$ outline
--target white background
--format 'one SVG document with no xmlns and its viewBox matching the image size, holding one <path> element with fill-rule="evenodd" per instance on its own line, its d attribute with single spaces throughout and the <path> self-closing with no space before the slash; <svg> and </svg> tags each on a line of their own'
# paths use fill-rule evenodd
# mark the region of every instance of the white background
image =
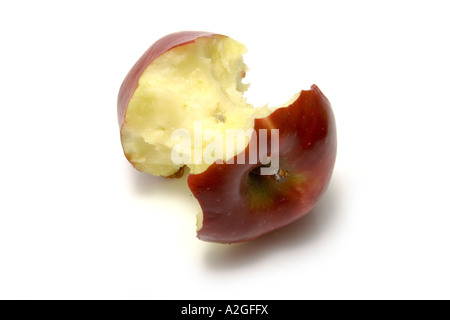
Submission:
<svg viewBox="0 0 450 320">
<path fill-rule="evenodd" d="M 445 1 L 150 1 L 1 1 L 0 8 L 1 49 L 0 54 L 1 153 L 0 180 L 0 298 L 85 299 L 247 299 L 379 299 L 450 298 L 449 118 L 450 114 L 450 8 Z M 311 214 L 294 224 L 255 241 L 234 245 L 221 245 L 202 242 L 195 237 L 195 218 L 198 208 L 184 181 L 165 180 L 136 172 L 122 155 L 116 113 L 116 98 L 121 82 L 135 61 L 155 40 L 168 33 L 183 30 L 205 30 L 229 35 L 249 47 L 245 60 L 251 69 L 247 78 L 252 84 L 247 96 L 255 104 L 280 105 L 298 91 L 316 83 L 332 102 L 337 122 L 339 146 L 335 172 L 328 191 Z"/>
</svg>

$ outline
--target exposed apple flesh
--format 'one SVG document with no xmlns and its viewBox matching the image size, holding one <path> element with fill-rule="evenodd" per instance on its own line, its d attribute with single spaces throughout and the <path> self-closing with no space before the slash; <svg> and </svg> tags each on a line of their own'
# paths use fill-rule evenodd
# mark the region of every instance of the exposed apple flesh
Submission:
<svg viewBox="0 0 450 320">
<path fill-rule="evenodd" d="M 188 176 L 189 187 L 201 205 L 202 213 L 198 219 L 198 237 L 202 240 L 223 243 L 230 243 L 250 240 L 291 223 L 309 212 L 317 202 L 330 181 L 336 157 L 336 132 L 334 116 L 328 100 L 314 84 L 310 90 L 301 92 L 297 100 L 288 107 L 279 108 L 266 118 L 255 120 L 255 129 L 279 129 L 279 171 L 274 175 L 260 175 L 258 171 L 261 164 L 213 164 L 203 173 Z M 248 160 L 249 147 L 244 151 Z M 271 140 L 267 139 L 269 145 Z"/>
<path fill-rule="evenodd" d="M 253 118 L 269 115 L 268 108 L 254 108 L 247 102 L 242 93 L 248 88 L 241 81 L 246 69 L 242 56 L 246 51 L 245 46 L 228 37 L 204 32 L 180 32 L 164 37 L 154 44 L 138 61 L 125 79 L 119 92 L 118 107 L 118 115 L 121 128 L 121 139 L 124 152 L 128 160 L 139 170 L 158 176 L 177 176 L 184 165 L 188 166 L 191 173 L 201 173 L 208 167 L 208 163 L 195 164 L 192 158 L 184 164 L 174 164 L 171 158 L 172 149 L 177 142 L 170 138 L 175 129 L 186 129 L 194 136 L 194 121 L 201 121 L 203 130 L 219 130 L 225 136 L 226 129 L 253 129 Z M 236 148 L 234 154 L 243 151 Z M 209 142 L 204 141 L 203 149 Z M 225 152 L 221 160 L 225 160 Z M 194 155 L 194 149 L 190 154 Z"/>
</svg>

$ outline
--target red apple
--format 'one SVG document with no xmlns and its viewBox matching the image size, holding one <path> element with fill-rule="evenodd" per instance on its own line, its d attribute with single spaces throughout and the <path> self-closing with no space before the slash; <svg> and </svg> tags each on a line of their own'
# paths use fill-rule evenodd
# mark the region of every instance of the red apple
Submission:
<svg viewBox="0 0 450 320">
<path fill-rule="evenodd" d="M 263 164 L 212 164 L 204 173 L 188 176 L 189 187 L 201 205 L 203 216 L 197 235 L 201 240 L 224 243 L 240 242 L 252 239 L 291 223 L 309 212 L 317 202 L 329 183 L 335 163 L 337 141 L 334 115 L 327 99 L 314 84 L 310 90 L 302 91 L 298 99 L 288 107 L 278 109 L 266 118 L 255 120 L 255 130 L 264 129 L 279 129 L 279 171 L 274 175 L 261 175 L 258 170 Z M 245 151 L 248 160 L 249 146 Z M 272 149 L 268 145 L 267 150 Z M 267 139 L 269 145 L 271 140 Z"/>
<path fill-rule="evenodd" d="M 127 158 L 137 169 L 157 176 L 172 177 L 182 176 L 184 166 L 190 170 L 188 184 L 193 194 L 198 200 L 202 211 L 198 219 L 198 236 L 201 240 L 223 243 L 230 243 L 250 240 L 295 221 L 311 210 L 325 190 L 330 180 L 336 156 L 336 132 L 334 116 L 328 101 L 315 84 L 310 90 L 303 91 L 279 109 L 255 108 L 248 104 L 242 93 L 249 87 L 241 82 L 247 68 L 241 56 L 246 52 L 245 46 L 226 36 L 205 32 L 179 32 L 164 37 L 151 46 L 137 62 L 126 77 L 120 89 L 118 100 L 118 115 L 122 147 Z M 256 131 L 243 147 L 233 146 L 232 154 L 214 152 L 214 162 L 195 161 L 195 154 L 200 148 L 200 155 L 209 148 L 206 142 L 201 142 L 200 147 L 190 145 L 182 152 L 190 151 L 188 156 L 180 162 L 174 161 L 173 154 L 176 144 L 172 135 L 175 130 L 183 129 L 189 134 L 195 136 L 196 125 L 200 120 L 203 129 L 215 130 L 224 136 L 228 129 Z M 259 153 L 256 163 L 250 161 L 241 164 L 238 159 L 250 159 L 251 146 L 267 147 L 269 157 L 279 159 L 279 167 L 269 175 L 263 175 L 260 169 L 268 166 Z M 271 139 L 272 129 L 278 129 L 279 148 L 270 154 L 272 148 Z M 269 139 L 264 140 L 261 133 L 265 128 Z"/>
</svg>

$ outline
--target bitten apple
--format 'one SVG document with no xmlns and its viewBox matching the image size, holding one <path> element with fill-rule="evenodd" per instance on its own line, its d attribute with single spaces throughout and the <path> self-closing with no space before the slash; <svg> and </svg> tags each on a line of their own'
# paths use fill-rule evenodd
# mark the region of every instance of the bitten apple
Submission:
<svg viewBox="0 0 450 320">
<path fill-rule="evenodd" d="M 185 163 L 177 164 L 172 161 L 171 153 L 177 142 L 171 139 L 173 131 L 177 129 L 186 129 L 194 136 L 194 121 L 202 121 L 203 130 L 219 130 L 225 137 L 227 129 L 252 129 L 254 117 L 262 117 L 270 114 L 267 108 L 253 108 L 242 95 L 248 86 L 241 82 L 247 68 L 242 57 L 246 50 L 245 46 L 226 36 L 205 32 L 192 32 L 188 31 L 171 34 L 160 39 L 149 48 L 136 63 L 126 77 L 121 86 L 118 99 L 118 117 L 123 149 L 126 157 L 138 170 L 159 176 L 170 176 L 175 174 L 186 165 L 193 174 L 203 172 L 209 165 L 204 162 L 195 164 L 192 158 Z M 194 155 L 194 144 L 190 155 Z M 209 144 L 205 141 L 202 149 Z M 242 150 L 235 149 L 234 154 Z"/>
<path fill-rule="evenodd" d="M 171 34 L 159 40 L 147 50 L 127 75 L 119 91 L 118 104 L 118 115 L 122 145 L 126 157 L 137 169 L 157 176 L 172 177 L 182 175 L 185 165 L 190 171 L 188 183 L 201 208 L 197 223 L 198 236 L 201 240 L 223 243 L 239 242 L 253 239 L 297 220 L 312 209 L 326 189 L 332 174 L 336 156 L 336 130 L 334 116 L 328 100 L 316 86 L 297 94 L 287 103 L 277 109 L 255 108 L 247 102 L 243 95 L 248 85 L 241 83 L 247 69 L 242 57 L 246 50 L 245 46 L 226 36 L 205 32 L 192 32 L 188 31 Z M 216 154 L 216 159 L 225 163 L 194 162 L 191 157 L 182 163 L 172 161 L 172 152 L 177 142 L 172 139 L 173 130 L 184 129 L 193 136 L 197 121 L 201 121 L 204 130 L 215 130 L 225 136 L 228 129 L 256 130 L 245 146 L 233 145 L 232 158 L 227 157 L 228 153 Z M 250 145 L 261 147 L 261 129 L 269 135 L 264 149 L 270 151 L 266 156 L 279 159 L 276 171 L 269 175 L 261 175 L 261 168 L 269 166 L 261 158 L 261 153 L 257 151 L 258 158 L 256 162 L 239 163 L 238 158 L 243 155 L 249 160 Z M 278 147 L 276 155 L 272 153 L 271 136 L 273 128 L 278 130 Z M 202 140 L 202 152 L 209 144 Z"/>
<path fill-rule="evenodd" d="M 257 164 L 213 164 L 203 173 L 190 175 L 188 179 L 189 187 L 201 205 L 202 212 L 198 220 L 198 237 L 203 240 L 224 243 L 230 243 L 250 240 L 291 223 L 310 211 L 324 192 L 331 178 L 336 156 L 336 132 L 334 116 L 328 100 L 314 84 L 310 90 L 302 91 L 297 100 L 288 107 L 279 108 L 266 118 L 255 120 L 255 130 L 266 129 L 270 136 L 271 129 L 279 129 L 279 169 L 272 175 L 261 175 L 260 169 L 263 165 L 260 160 Z M 249 147 L 245 151 L 247 160 L 249 156 Z M 272 143 L 270 137 L 266 143 Z M 266 150 L 272 150 L 269 145 Z"/>
</svg>

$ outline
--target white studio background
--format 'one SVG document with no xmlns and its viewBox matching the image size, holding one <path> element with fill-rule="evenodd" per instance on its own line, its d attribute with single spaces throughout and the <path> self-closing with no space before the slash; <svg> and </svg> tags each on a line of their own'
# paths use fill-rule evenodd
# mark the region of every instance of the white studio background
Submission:
<svg viewBox="0 0 450 320">
<path fill-rule="evenodd" d="M 381 299 L 450 298 L 450 213 L 449 198 L 450 34 L 449 3 L 443 1 L 51 1 L 1 1 L 0 6 L 1 49 L 0 54 L 1 154 L 0 165 L 0 299 Z M 339 146 L 335 172 L 328 191 L 311 214 L 292 225 L 255 241 L 231 246 L 200 242 L 195 236 L 196 203 L 183 181 L 165 180 L 135 172 L 122 153 L 116 116 L 116 96 L 124 76 L 143 52 L 162 35 L 181 30 L 205 30 L 229 35 L 249 47 L 245 60 L 251 70 L 246 77 L 252 84 L 246 97 L 256 105 L 279 105 L 301 90 L 317 84 L 332 103 L 337 121 Z"/>
</svg>

